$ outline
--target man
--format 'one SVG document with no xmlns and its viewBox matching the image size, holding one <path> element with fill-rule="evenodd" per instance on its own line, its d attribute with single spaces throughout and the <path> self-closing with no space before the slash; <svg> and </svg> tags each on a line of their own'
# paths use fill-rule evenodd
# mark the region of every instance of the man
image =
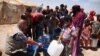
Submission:
<svg viewBox="0 0 100 56">
<path fill-rule="evenodd" d="M 26 33 L 27 25 L 26 21 L 24 20 L 20 20 L 16 28 L 14 28 L 14 32 L 11 34 L 9 36 L 7 40 L 6 50 L 6 54 L 10 56 L 27 56 L 27 48 L 26 50 L 27 44 L 34 44 L 40 46 L 42 45 L 34 41 L 29 37 L 25 37 L 27 36 L 23 33 Z"/>
<path fill-rule="evenodd" d="M 32 26 L 33 20 L 33 16 L 31 15 L 32 11 L 32 8 L 31 7 L 27 7 L 25 13 L 26 14 L 21 15 L 21 19 L 25 20 L 27 23 L 28 27 L 26 31 L 27 31 L 27 36 L 32 37 L 32 35 L 31 28 L 33 31 Z"/>
</svg>

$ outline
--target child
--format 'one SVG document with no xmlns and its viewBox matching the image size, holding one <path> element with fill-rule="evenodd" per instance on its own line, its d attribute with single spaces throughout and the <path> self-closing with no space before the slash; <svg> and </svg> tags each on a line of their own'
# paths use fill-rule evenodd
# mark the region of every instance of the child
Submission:
<svg viewBox="0 0 100 56">
<path fill-rule="evenodd" d="M 86 47 L 87 49 L 88 45 L 90 45 L 90 39 L 91 29 L 91 25 L 89 20 L 86 20 L 84 26 L 83 25 L 82 35 L 81 33 L 83 47 Z"/>
<path fill-rule="evenodd" d="M 72 19 L 71 16 L 67 16 L 64 18 L 66 26 L 63 28 L 58 40 L 59 43 L 61 39 L 62 44 L 64 45 L 64 49 L 60 56 L 69 56 L 69 50 L 70 52 L 69 48 L 70 48 L 72 44 L 72 40 L 74 36 L 75 38 L 75 28 L 72 23 Z"/>
</svg>

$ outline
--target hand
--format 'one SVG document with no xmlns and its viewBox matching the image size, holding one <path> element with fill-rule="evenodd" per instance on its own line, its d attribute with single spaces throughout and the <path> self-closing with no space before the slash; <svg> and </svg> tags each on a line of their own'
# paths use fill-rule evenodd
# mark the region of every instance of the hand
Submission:
<svg viewBox="0 0 100 56">
<path fill-rule="evenodd" d="M 71 48 L 71 45 L 68 45 L 68 48 Z"/>
<path fill-rule="evenodd" d="M 58 40 L 58 43 L 61 43 L 61 40 Z"/>
<path fill-rule="evenodd" d="M 42 43 L 38 43 L 38 46 L 42 47 Z"/>
</svg>

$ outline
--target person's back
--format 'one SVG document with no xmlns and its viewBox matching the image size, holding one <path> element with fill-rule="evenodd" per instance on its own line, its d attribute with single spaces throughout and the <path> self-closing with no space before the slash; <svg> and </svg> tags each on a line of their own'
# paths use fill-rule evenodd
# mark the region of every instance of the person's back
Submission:
<svg viewBox="0 0 100 56">
<path fill-rule="evenodd" d="M 6 54 L 8 54 L 9 55 L 17 52 L 20 51 L 24 53 L 25 53 L 27 52 L 26 47 L 26 43 L 23 41 L 27 38 L 25 38 L 26 36 L 17 28 L 15 29 L 13 29 L 17 31 L 13 33 L 7 38 L 6 47 Z"/>
</svg>

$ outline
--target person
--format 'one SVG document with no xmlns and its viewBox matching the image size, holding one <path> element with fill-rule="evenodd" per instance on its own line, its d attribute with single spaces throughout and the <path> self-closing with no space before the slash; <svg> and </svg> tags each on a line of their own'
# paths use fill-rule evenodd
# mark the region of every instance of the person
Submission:
<svg viewBox="0 0 100 56">
<path fill-rule="evenodd" d="M 28 21 L 27 22 L 28 27 L 26 31 L 27 31 L 27 36 L 32 37 L 32 31 L 31 33 L 32 25 L 32 18 L 33 18 L 31 14 L 32 12 L 32 8 L 31 7 L 27 7 L 25 12 L 26 13 L 21 15 L 21 19 Z"/>
<path fill-rule="evenodd" d="M 51 37 L 50 37 L 52 41 L 54 38 L 54 34 L 55 36 L 54 31 L 58 26 L 59 24 L 59 19 L 57 18 L 55 14 L 54 13 L 51 17 L 50 21 L 48 22 L 50 22 L 49 27 L 49 33 Z"/>
<path fill-rule="evenodd" d="M 100 15 L 97 15 L 97 21 L 99 25 L 97 26 L 100 26 Z M 100 41 L 100 36 L 99 38 L 100 34 L 100 27 L 97 33 L 97 39 L 98 37 Z"/>
<path fill-rule="evenodd" d="M 47 8 L 46 12 L 47 10 L 47 15 L 50 14 L 50 6 L 48 4 Z"/>
<path fill-rule="evenodd" d="M 43 48 L 42 46 L 43 52 L 43 56 L 50 56 L 47 51 L 47 50 L 49 46 L 50 40 L 50 36 L 47 32 L 43 32 L 45 33 L 39 37 L 38 42 L 42 43 Z"/>
<path fill-rule="evenodd" d="M 60 41 L 61 39 L 61 41 L 64 46 L 63 52 L 62 52 L 60 56 L 69 56 L 69 50 L 70 52 L 69 48 L 71 48 L 72 42 L 72 40 L 76 37 L 75 28 L 73 24 L 72 23 L 72 18 L 69 16 L 67 16 L 64 18 L 66 26 L 63 28 L 58 40 L 59 43 Z"/>
<path fill-rule="evenodd" d="M 64 5 L 65 9 L 65 15 L 68 15 L 67 5 Z"/>
<path fill-rule="evenodd" d="M 74 5 L 72 8 L 72 14 L 73 12 L 72 20 L 77 32 L 78 36 L 74 42 L 74 44 L 72 45 L 74 45 L 72 53 L 72 56 L 77 56 L 79 52 L 80 41 L 79 43 L 80 39 L 80 36 L 82 31 L 83 23 L 86 17 L 85 15 L 84 17 L 84 13 L 81 12 L 81 10 L 80 5 Z"/>
<path fill-rule="evenodd" d="M 37 10 L 33 13 L 31 13 L 32 19 L 31 17 L 32 22 L 31 26 L 32 24 L 31 30 L 32 28 L 32 34 L 34 38 L 32 39 L 37 40 L 39 36 L 41 33 L 40 34 L 38 30 L 42 31 L 43 30 L 39 28 L 42 28 L 40 27 L 40 23 L 43 22 L 43 18 L 44 18 L 42 13 L 41 12 L 42 9 L 38 9 L 40 10 Z"/>
<path fill-rule="evenodd" d="M 60 18 L 59 6 L 56 6 L 55 9 L 55 13 L 58 18 Z"/>
<path fill-rule="evenodd" d="M 98 47 L 100 47 L 100 27 L 99 30 L 97 34 L 97 38 L 99 39 L 98 43 Z M 97 15 L 97 20 L 100 24 L 100 15 Z"/>
<path fill-rule="evenodd" d="M 83 28 L 81 36 L 83 45 L 82 46 L 86 48 L 89 46 L 90 46 L 90 36 L 92 31 L 90 22 L 88 21 L 90 20 L 86 20 L 84 24 L 85 24 Z"/>
<path fill-rule="evenodd" d="M 100 33 L 100 16 L 97 16 L 97 21 L 93 21 L 92 24 L 92 30 L 91 37 L 94 38 L 100 39 L 100 35 L 99 37 Z"/>
<path fill-rule="evenodd" d="M 26 20 L 20 20 L 18 24 L 16 24 L 18 25 L 14 27 L 12 33 L 8 35 L 9 37 L 7 39 L 6 44 L 6 48 L 4 49 L 6 49 L 5 53 L 9 56 L 27 56 L 27 44 L 34 44 L 40 46 L 41 46 L 41 44 L 36 42 L 35 41 L 30 38 L 32 37 L 28 37 L 23 33 L 26 33 L 26 30 L 28 26 L 27 27 L 27 23 Z"/>
<path fill-rule="evenodd" d="M 0 51 L 0 56 L 2 56 L 2 51 Z"/>
<path fill-rule="evenodd" d="M 90 22 L 94 21 L 94 17 L 96 13 L 93 9 L 92 12 L 91 10 L 87 19 L 91 21 Z"/>
</svg>

